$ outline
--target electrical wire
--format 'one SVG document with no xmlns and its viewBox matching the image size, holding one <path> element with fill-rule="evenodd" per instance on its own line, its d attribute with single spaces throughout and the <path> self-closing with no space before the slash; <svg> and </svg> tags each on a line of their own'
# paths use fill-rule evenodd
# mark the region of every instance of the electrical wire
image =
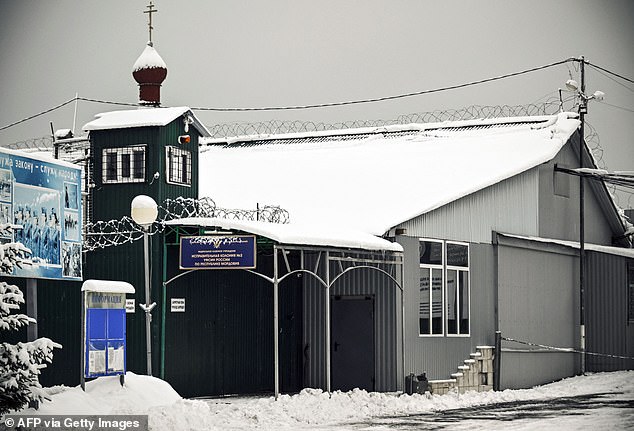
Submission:
<svg viewBox="0 0 634 431">
<path fill-rule="evenodd" d="M 604 105 L 610 106 L 614 108 L 620 109 L 626 111 L 634 113 L 634 110 L 629 108 L 624 107 L 608 103 L 603 101 L 600 101 L 598 102 Z"/>
<path fill-rule="evenodd" d="M 399 99 L 416 96 L 463 88 L 521 75 L 537 71 L 567 63 L 574 60 L 574 58 L 567 58 L 567 59 L 528 69 L 498 76 L 440 88 L 419 91 L 390 96 L 358 100 L 307 105 L 269 107 L 247 108 L 217 108 L 193 107 L 190 109 L 198 111 L 235 112 L 258 111 L 269 111 L 292 110 L 310 109 L 370 103 Z"/>
<path fill-rule="evenodd" d="M 571 57 L 566 59 L 512 73 L 505 74 L 489 78 L 443 87 L 389 96 L 357 100 L 304 105 L 234 108 L 200 107 L 195 107 L 189 108 L 195 111 L 237 112 L 297 110 L 332 107 L 379 102 L 435 93 L 468 87 L 526 74 L 564 64 L 572 63 L 574 68 L 579 60 Z M 0 127 L 0 131 L 46 114 L 78 100 L 94 103 L 99 103 L 112 105 L 136 107 L 141 105 L 138 103 L 133 103 L 112 101 L 88 98 L 84 97 L 75 97 L 46 110 L 4 126 Z M 586 61 L 585 63 L 595 68 L 630 82 L 634 81 L 628 78 Z M 627 108 L 620 108 L 627 110 Z"/>
<path fill-rule="evenodd" d="M 595 70 L 595 71 L 600 74 L 611 80 L 621 86 L 630 91 L 634 92 L 634 89 L 630 87 L 622 82 L 619 81 L 613 77 L 606 73 L 598 69 Z"/>
<path fill-rule="evenodd" d="M 605 68 L 596 65 L 587 61 L 585 61 L 585 65 L 586 64 L 597 69 L 601 70 L 614 76 L 618 77 L 631 83 L 634 83 L 634 79 L 629 78 L 611 71 Z"/>
<path fill-rule="evenodd" d="M 137 107 L 141 105 L 140 103 L 119 102 L 95 99 L 83 97 L 76 97 L 76 100 L 90 102 L 104 104 L 116 105 L 123 106 L 128 106 Z"/>
<path fill-rule="evenodd" d="M 0 131 L 7 129 L 14 126 L 46 114 L 58 109 L 75 101 L 78 98 L 73 98 L 68 100 L 51 108 L 25 118 L 14 122 L 4 126 L 0 127 Z"/>
</svg>

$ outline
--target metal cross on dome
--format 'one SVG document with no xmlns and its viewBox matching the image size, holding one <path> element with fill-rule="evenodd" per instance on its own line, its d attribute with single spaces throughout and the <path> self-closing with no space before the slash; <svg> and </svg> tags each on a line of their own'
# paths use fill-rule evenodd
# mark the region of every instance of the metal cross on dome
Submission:
<svg viewBox="0 0 634 431">
<path fill-rule="evenodd" d="M 149 43 L 152 44 L 152 32 L 153 28 L 152 23 L 152 14 L 159 11 L 155 8 L 155 7 L 152 0 L 150 0 L 149 4 L 146 6 L 148 10 L 143 11 L 143 13 L 147 13 L 149 17 L 148 25 L 149 37 Z"/>
</svg>

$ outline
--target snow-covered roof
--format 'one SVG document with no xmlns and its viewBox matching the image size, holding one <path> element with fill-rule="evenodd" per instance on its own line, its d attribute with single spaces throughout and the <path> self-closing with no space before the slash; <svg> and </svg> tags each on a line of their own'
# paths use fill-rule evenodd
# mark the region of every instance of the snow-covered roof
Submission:
<svg viewBox="0 0 634 431">
<path fill-rule="evenodd" d="M 162 68 L 168 69 L 164 61 L 150 42 L 149 42 L 141 54 L 138 58 L 133 66 L 133 72 L 141 69 Z"/>
<path fill-rule="evenodd" d="M 91 279 L 85 281 L 82 285 L 81 291 L 101 292 L 110 293 L 135 293 L 134 287 L 129 283 L 121 281 L 103 280 L 97 280 Z"/>
<path fill-rule="evenodd" d="M 203 136 L 208 137 L 210 134 L 206 127 L 200 122 L 192 111 L 187 107 L 155 108 L 147 108 L 141 107 L 137 109 L 106 112 L 95 115 L 96 119 L 84 125 L 83 130 L 89 131 L 141 127 L 160 126 L 164 126 L 170 123 L 179 117 L 186 115 L 193 120 L 192 124 L 199 132 Z"/>
<path fill-rule="evenodd" d="M 403 251 L 402 245 L 394 243 L 367 233 L 348 229 L 334 229 L 318 225 L 284 224 L 255 221 L 235 220 L 216 218 L 184 218 L 167 221 L 166 225 L 189 226 L 195 226 L 233 230 L 237 230 L 258 235 L 269 238 L 281 244 L 294 245 L 326 246 L 377 251 Z"/>
<path fill-rule="evenodd" d="M 497 234 L 504 237 L 549 244 L 554 244 L 575 249 L 580 249 L 580 242 L 562 240 L 538 237 L 517 235 L 504 233 L 499 233 Z M 584 250 L 603 253 L 621 256 L 629 258 L 634 258 L 634 249 L 600 245 L 584 242 Z"/>
<path fill-rule="evenodd" d="M 289 211 L 291 221 L 306 225 L 332 226 L 342 229 L 351 228 L 381 236 L 394 226 L 518 174 L 550 160 L 557 154 L 579 125 L 576 115 L 564 113 L 559 115 L 395 126 L 342 132 L 322 132 L 228 140 L 201 149 L 199 183 L 200 195 L 211 197 L 220 206 L 230 208 L 255 208 L 257 204 L 278 205 Z"/>
</svg>

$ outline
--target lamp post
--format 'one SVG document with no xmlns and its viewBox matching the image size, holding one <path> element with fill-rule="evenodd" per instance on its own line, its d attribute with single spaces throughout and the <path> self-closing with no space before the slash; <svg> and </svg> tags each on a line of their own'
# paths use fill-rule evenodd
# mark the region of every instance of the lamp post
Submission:
<svg viewBox="0 0 634 431">
<path fill-rule="evenodd" d="M 149 253 L 150 255 L 148 234 L 150 226 L 155 222 L 158 214 L 158 210 L 156 202 L 151 197 L 144 195 L 138 195 L 132 200 L 131 207 L 131 216 L 133 220 L 143 228 L 144 248 L 145 291 L 145 304 L 138 304 L 145 311 L 146 333 L 147 369 L 147 375 L 152 375 L 151 334 L 151 312 L 157 303 L 154 302 L 150 303 L 151 298 L 150 293 L 151 276 L 149 266 Z"/>
</svg>

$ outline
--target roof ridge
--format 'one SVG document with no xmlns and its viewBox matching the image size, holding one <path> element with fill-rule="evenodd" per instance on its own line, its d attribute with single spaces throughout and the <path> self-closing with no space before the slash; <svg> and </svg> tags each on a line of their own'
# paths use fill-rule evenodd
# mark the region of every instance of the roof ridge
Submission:
<svg viewBox="0 0 634 431">
<path fill-rule="evenodd" d="M 542 115 L 538 116 L 509 117 L 499 118 L 484 118 L 468 120 L 447 121 L 434 123 L 414 123 L 355 128 L 282 133 L 276 134 L 258 134 L 219 138 L 209 138 L 202 140 L 201 145 L 210 145 L 241 146 L 247 143 L 254 146 L 257 141 L 260 145 L 265 142 L 278 141 L 307 140 L 334 138 L 380 135 L 402 136 L 403 134 L 416 133 L 434 130 L 468 130 L 501 127 L 521 126 L 531 124 L 549 123 L 557 120 L 558 115 Z"/>
</svg>

